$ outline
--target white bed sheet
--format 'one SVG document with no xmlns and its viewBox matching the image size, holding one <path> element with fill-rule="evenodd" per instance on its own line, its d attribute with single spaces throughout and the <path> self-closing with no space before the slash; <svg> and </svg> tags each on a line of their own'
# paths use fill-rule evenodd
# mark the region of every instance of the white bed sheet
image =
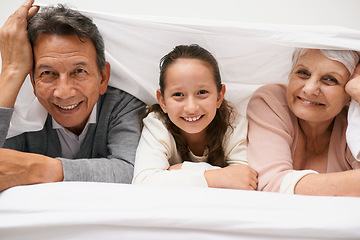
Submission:
<svg viewBox="0 0 360 240">
<path fill-rule="evenodd" d="M 293 195 L 286 195 L 278 193 L 257 192 L 234 190 L 197 188 L 193 187 L 175 188 L 103 183 L 96 183 L 62 182 L 15 187 L 0 193 L 0 239 L 18 240 L 23 239 L 34 239 L 38 240 L 47 239 L 72 239 L 83 240 L 97 239 L 217 239 L 225 240 L 240 239 L 360 239 L 360 198 L 340 197 L 320 197 Z"/>
</svg>

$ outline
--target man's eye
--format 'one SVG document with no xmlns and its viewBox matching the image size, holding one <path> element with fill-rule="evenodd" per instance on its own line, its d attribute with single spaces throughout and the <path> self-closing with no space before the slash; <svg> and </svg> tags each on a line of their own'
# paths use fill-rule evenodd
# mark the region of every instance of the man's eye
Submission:
<svg viewBox="0 0 360 240">
<path fill-rule="evenodd" d="M 86 70 L 82 69 L 76 69 L 75 72 L 78 73 L 86 73 Z"/>
<path fill-rule="evenodd" d="M 52 72 L 50 71 L 44 71 L 42 72 L 41 72 L 40 76 L 47 76 L 52 74 Z"/>
<path fill-rule="evenodd" d="M 208 93 L 208 91 L 204 90 L 200 90 L 198 93 L 198 95 L 202 95 Z"/>
</svg>

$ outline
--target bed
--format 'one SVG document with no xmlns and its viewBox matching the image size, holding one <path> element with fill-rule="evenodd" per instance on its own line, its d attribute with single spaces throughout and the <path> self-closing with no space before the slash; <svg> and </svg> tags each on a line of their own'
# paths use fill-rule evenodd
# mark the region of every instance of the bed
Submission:
<svg viewBox="0 0 360 240">
<path fill-rule="evenodd" d="M 105 183 L 61 182 L 15 187 L 0 193 L 0 239 L 162 239 L 360 239 L 360 198 L 297 196 L 275 193 L 183 187 L 169 188 Z M 264 24 L 194 19 L 111 15 L 98 12 L 83 11 L 83 13 L 93 18 L 104 37 L 106 48 L 106 56 L 112 67 L 110 85 L 120 88 L 136 96 L 149 105 L 156 102 L 155 92 L 158 87 L 158 66 L 160 58 L 178 44 L 189 44 L 196 43 L 210 50 L 218 60 L 223 80 L 227 87 L 226 97 L 245 115 L 247 102 L 255 89 L 266 83 L 286 83 L 290 67 L 292 50 L 297 47 L 344 49 L 360 50 L 360 31 L 334 26 L 312 26 Z M 26 96 L 17 100 L 9 137 L 24 131 L 41 129 L 46 114 L 35 98 L 28 94 L 19 94 Z M 21 91 L 32 91 L 30 83 L 26 81 Z"/>
<path fill-rule="evenodd" d="M 16 187 L 7 190 L 0 194 L 0 239 L 18 240 L 23 239 L 132 239 L 219 239 L 223 240 L 242 239 L 360 239 L 360 199 L 347 197 L 315 197 L 262 192 L 219 189 L 211 189 L 192 187 L 179 187 L 175 188 L 103 183 L 60 182 Z"/>
</svg>

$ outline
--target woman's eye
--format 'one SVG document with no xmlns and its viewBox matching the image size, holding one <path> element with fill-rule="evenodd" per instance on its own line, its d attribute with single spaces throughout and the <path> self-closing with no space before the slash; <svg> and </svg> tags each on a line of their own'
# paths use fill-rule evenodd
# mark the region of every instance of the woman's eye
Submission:
<svg viewBox="0 0 360 240">
<path fill-rule="evenodd" d="M 311 74 L 306 70 L 299 70 L 295 73 L 301 78 L 307 78 L 311 76 Z"/>
<path fill-rule="evenodd" d="M 338 80 L 335 78 L 331 76 L 324 76 L 322 79 L 324 80 L 326 84 L 330 85 L 334 85 L 338 84 Z"/>
</svg>

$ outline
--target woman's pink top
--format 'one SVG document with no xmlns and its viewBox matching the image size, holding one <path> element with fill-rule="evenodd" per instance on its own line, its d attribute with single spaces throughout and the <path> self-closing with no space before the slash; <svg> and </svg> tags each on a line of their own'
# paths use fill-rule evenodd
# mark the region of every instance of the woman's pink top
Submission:
<svg viewBox="0 0 360 240">
<path fill-rule="evenodd" d="M 287 104 L 286 97 L 287 86 L 278 84 L 271 84 L 260 87 L 256 90 L 249 102 L 247 110 L 247 115 L 249 123 L 248 136 L 248 160 L 250 165 L 258 172 L 259 178 L 258 190 L 293 193 L 296 184 L 301 178 L 307 174 L 316 172 L 309 169 L 300 171 L 293 169 L 293 159 L 298 140 L 298 133 L 299 126 L 297 117 L 292 113 Z M 328 157 L 327 172 L 337 172 L 360 168 L 360 162 L 356 161 L 352 155 L 347 145 L 345 135 L 347 124 L 347 109 L 345 108 L 335 117 L 333 131 L 331 136 Z"/>
</svg>

